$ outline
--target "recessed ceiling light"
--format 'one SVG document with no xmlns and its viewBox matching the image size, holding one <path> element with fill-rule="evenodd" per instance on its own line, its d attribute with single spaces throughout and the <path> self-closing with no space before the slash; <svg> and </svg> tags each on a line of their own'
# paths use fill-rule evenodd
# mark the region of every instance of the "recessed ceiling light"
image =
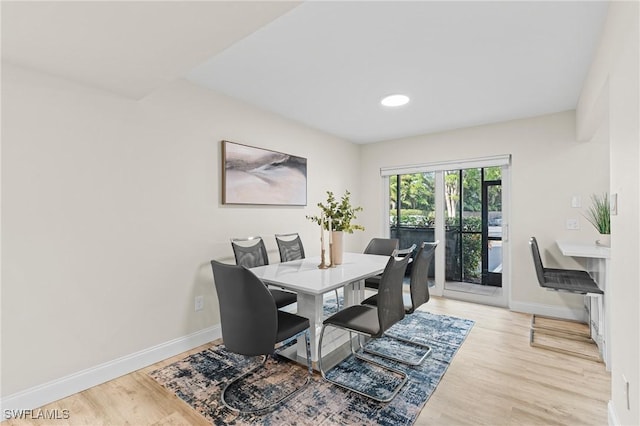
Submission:
<svg viewBox="0 0 640 426">
<path fill-rule="evenodd" d="M 381 104 L 385 106 L 391 107 L 395 107 L 400 106 L 407 104 L 410 100 L 408 96 L 400 94 L 393 94 L 395 95 L 390 95 L 385 97 L 381 100 Z"/>
</svg>

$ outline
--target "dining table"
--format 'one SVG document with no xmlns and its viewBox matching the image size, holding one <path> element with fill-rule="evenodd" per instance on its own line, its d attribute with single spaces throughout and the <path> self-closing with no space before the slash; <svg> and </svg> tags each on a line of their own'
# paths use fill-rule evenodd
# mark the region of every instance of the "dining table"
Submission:
<svg viewBox="0 0 640 426">
<path fill-rule="evenodd" d="M 326 268 L 320 268 L 320 257 L 313 257 L 251 268 L 251 271 L 267 285 L 281 288 L 297 293 L 297 314 L 308 318 L 310 322 L 311 346 L 312 361 L 317 363 L 319 338 L 325 314 L 324 303 L 326 293 L 332 293 L 338 288 L 343 288 L 343 302 L 341 306 L 348 306 L 360 303 L 364 298 L 364 279 L 383 273 L 390 256 L 345 252 L 342 264 Z M 350 339 L 343 333 L 335 333 L 330 337 L 326 335 L 323 341 L 323 354 L 333 351 L 344 345 Z M 306 349 L 303 339 L 299 339 L 297 346 L 297 359 L 306 359 Z"/>
</svg>

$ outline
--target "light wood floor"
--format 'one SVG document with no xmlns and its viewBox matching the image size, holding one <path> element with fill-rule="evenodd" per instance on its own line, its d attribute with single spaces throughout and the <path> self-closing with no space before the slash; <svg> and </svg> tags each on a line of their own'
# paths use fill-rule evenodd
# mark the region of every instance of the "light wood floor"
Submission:
<svg viewBox="0 0 640 426">
<path fill-rule="evenodd" d="M 607 403 L 610 398 L 610 376 L 600 363 L 529 346 L 529 328 L 531 316 L 497 308 L 438 298 L 434 298 L 422 308 L 427 311 L 474 319 L 476 323 L 435 391 L 417 419 L 416 425 L 607 425 Z M 146 373 L 183 357 L 186 353 L 43 407 L 50 410 L 69 410 L 69 420 L 41 421 L 5 421 L 2 426 L 35 424 L 74 425 L 205 425 L 210 424 L 185 403 L 149 378 Z M 200 351 L 204 346 L 187 353 Z"/>
</svg>

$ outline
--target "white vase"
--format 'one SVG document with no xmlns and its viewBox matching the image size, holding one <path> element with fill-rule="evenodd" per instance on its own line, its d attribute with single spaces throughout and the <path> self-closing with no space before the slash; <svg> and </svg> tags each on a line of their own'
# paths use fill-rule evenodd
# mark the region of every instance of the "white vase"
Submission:
<svg viewBox="0 0 640 426">
<path fill-rule="evenodd" d="M 596 245 L 606 247 L 610 247 L 611 245 L 611 238 L 610 234 L 599 234 L 599 239 L 596 240 Z"/>
<path fill-rule="evenodd" d="M 332 244 L 331 261 L 333 265 L 341 265 L 343 261 L 343 239 L 344 231 L 333 231 L 331 236 L 332 240 Z"/>
</svg>

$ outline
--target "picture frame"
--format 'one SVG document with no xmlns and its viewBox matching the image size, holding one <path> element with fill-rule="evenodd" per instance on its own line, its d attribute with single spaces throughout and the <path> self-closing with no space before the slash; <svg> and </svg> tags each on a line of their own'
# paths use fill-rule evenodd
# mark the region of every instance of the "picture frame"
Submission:
<svg viewBox="0 0 640 426">
<path fill-rule="evenodd" d="M 307 202 L 307 158 L 223 140 L 221 144 L 222 158 L 222 204 L 241 205 L 276 205 L 305 206 Z"/>
</svg>

